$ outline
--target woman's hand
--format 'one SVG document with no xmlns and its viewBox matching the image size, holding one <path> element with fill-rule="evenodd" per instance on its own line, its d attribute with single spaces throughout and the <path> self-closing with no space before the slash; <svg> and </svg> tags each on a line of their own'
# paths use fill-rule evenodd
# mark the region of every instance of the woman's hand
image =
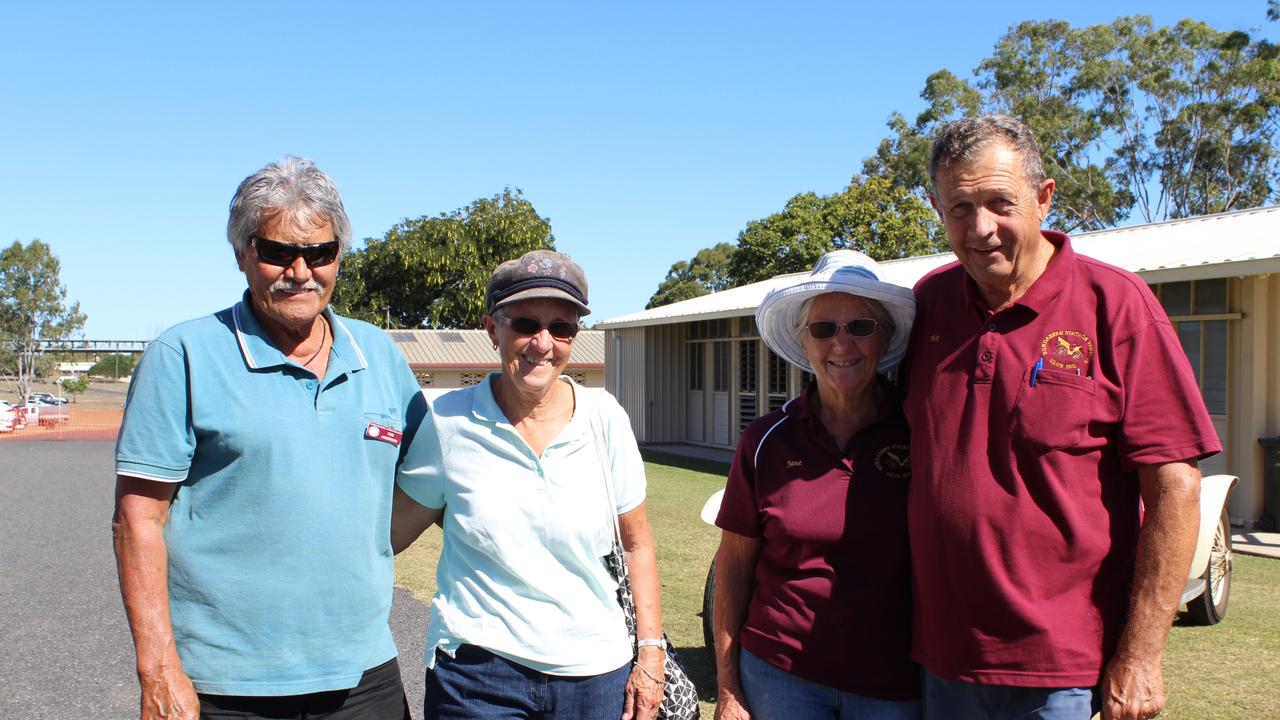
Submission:
<svg viewBox="0 0 1280 720">
<path fill-rule="evenodd" d="M 622 720 L 654 720 L 663 697 L 665 653 L 662 648 L 654 646 L 641 646 L 637 658 L 626 684 Z"/>
</svg>

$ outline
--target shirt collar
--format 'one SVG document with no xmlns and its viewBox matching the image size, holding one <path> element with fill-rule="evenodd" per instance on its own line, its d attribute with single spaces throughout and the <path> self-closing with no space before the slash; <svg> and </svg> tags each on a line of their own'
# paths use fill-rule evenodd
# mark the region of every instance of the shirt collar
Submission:
<svg viewBox="0 0 1280 720">
<path fill-rule="evenodd" d="M 491 373 L 474 387 L 472 399 L 472 414 L 478 420 L 492 424 L 511 424 L 509 420 L 498 404 L 493 393 L 493 384 L 499 380 L 500 373 Z M 575 408 L 569 424 L 574 425 L 584 421 L 590 412 L 597 412 L 594 405 L 588 407 L 589 401 L 586 394 L 581 391 L 581 387 L 568 375 L 561 375 L 558 380 L 567 382 L 573 388 Z"/>
<path fill-rule="evenodd" d="M 1041 275 L 1014 305 L 1024 307 L 1037 314 L 1042 313 L 1070 282 L 1075 266 L 1075 255 L 1068 236 L 1062 232 L 1050 230 L 1041 230 L 1042 235 L 1055 246 L 1055 253 Z M 968 274 L 964 272 L 964 296 L 969 306 L 976 308 L 986 315 L 991 313 L 975 282 Z"/>
<path fill-rule="evenodd" d="M 499 406 L 493 393 L 493 383 L 496 379 L 497 373 L 491 373 L 475 386 L 472 398 L 472 413 L 479 420 L 490 423 L 509 422 Z"/>
<path fill-rule="evenodd" d="M 247 289 L 239 302 L 232 309 L 232 316 L 237 342 L 247 366 L 253 370 L 265 370 L 292 364 L 274 344 L 252 310 L 251 297 Z M 331 308 L 327 307 L 323 312 L 332 330 L 332 344 L 327 376 L 367 369 L 367 361 L 363 352 L 350 331 Z"/>
</svg>

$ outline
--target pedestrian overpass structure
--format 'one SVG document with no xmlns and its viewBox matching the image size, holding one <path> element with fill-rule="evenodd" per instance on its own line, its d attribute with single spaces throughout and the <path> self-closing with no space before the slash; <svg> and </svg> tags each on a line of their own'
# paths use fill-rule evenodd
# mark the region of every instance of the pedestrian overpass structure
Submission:
<svg viewBox="0 0 1280 720">
<path fill-rule="evenodd" d="M 40 348 L 41 352 L 81 353 L 87 355 L 118 354 L 139 354 L 143 352 L 150 341 L 146 340 L 93 340 L 86 339 L 78 340 L 40 341 Z"/>
</svg>

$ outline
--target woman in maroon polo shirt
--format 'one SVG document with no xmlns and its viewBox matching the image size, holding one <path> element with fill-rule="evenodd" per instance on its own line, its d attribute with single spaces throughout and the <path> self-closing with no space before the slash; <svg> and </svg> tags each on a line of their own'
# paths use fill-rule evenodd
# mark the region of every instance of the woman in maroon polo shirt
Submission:
<svg viewBox="0 0 1280 720">
<path fill-rule="evenodd" d="M 717 555 L 714 624 L 719 690 L 716 718 L 904 720 L 919 718 L 919 671 L 910 658 L 910 562 L 907 539 L 906 504 L 909 475 L 909 438 L 899 393 L 885 378 L 902 359 L 916 306 L 910 289 L 881 281 L 875 261 L 860 253 L 839 249 L 822 257 L 810 275 L 790 278 L 772 289 L 755 316 L 765 344 L 782 357 L 815 376 L 799 397 L 748 425 L 739 441 L 717 522 L 723 534 Z"/>
</svg>

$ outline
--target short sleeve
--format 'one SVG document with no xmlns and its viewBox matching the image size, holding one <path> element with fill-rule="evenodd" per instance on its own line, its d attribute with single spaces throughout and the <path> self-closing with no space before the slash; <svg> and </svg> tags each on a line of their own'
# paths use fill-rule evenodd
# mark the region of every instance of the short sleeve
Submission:
<svg viewBox="0 0 1280 720">
<path fill-rule="evenodd" d="M 755 433 L 747 432 L 742 435 L 736 448 L 716 522 L 717 527 L 748 537 L 762 537 L 763 529 L 761 525 L 756 494 L 754 456 L 759 440 L 755 437 Z"/>
<path fill-rule="evenodd" d="M 415 428 L 408 426 L 412 434 L 397 472 L 396 481 L 399 487 L 415 501 L 427 508 L 439 509 L 445 506 L 445 482 L 444 459 L 438 430 L 429 406 L 424 402 L 424 413 Z M 418 397 L 423 397 L 419 391 Z"/>
<path fill-rule="evenodd" d="M 184 352 L 161 339 L 152 343 L 144 353 L 131 381 L 116 448 L 116 474 L 164 482 L 181 482 L 187 478 L 196 446 L 195 434 L 190 422 L 189 383 Z"/>
<path fill-rule="evenodd" d="M 1126 471 L 1148 465 L 1200 459 L 1221 451 L 1221 444 L 1208 413 L 1188 360 L 1171 326 L 1164 322 L 1156 322 L 1116 346 L 1115 351 L 1125 390 L 1125 410 L 1116 439 L 1118 452 Z"/>
<path fill-rule="evenodd" d="M 599 390 L 597 401 L 600 405 L 600 414 L 604 422 L 618 514 L 623 514 L 637 507 L 646 499 L 647 483 L 643 461 L 626 412 L 607 391 Z"/>
<path fill-rule="evenodd" d="M 396 359 L 399 363 L 398 372 L 400 379 L 400 392 L 403 411 L 402 426 L 404 430 L 400 454 L 400 462 L 403 463 L 413 443 L 414 438 L 427 413 L 427 403 L 426 398 L 419 384 L 402 353 L 393 348 Z"/>
</svg>

